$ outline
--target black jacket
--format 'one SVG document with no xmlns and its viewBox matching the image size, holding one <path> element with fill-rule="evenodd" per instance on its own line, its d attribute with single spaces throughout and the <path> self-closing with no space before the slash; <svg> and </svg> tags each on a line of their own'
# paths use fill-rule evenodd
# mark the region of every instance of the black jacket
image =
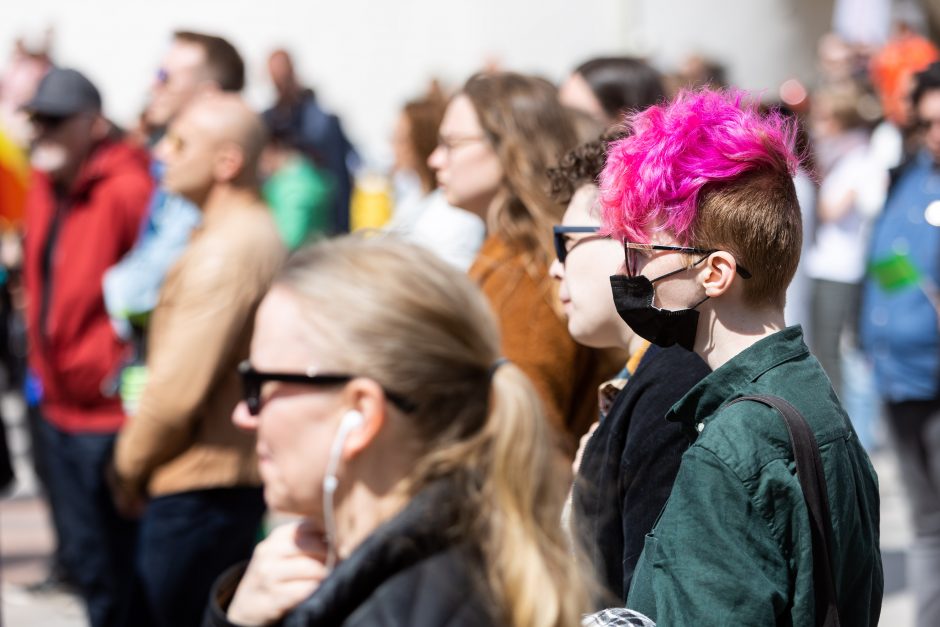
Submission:
<svg viewBox="0 0 940 627">
<path fill-rule="evenodd" d="M 665 349 L 652 345 L 647 351 L 636 370 L 587 444 L 575 482 L 573 499 L 575 529 L 586 549 L 597 576 L 613 597 L 625 603 L 636 564 L 644 545 L 645 536 L 652 528 L 670 493 L 684 452 L 690 444 L 678 424 L 667 422 L 665 416 L 669 409 L 710 371 L 706 363 L 696 354 L 677 346 Z"/>
<path fill-rule="evenodd" d="M 482 563 L 478 551 L 454 539 L 453 527 L 457 517 L 456 502 L 459 496 L 452 493 L 448 483 L 438 482 L 421 491 L 400 514 L 373 532 L 346 560 L 342 561 L 312 595 L 293 610 L 278 625 L 285 627 L 313 626 L 348 627 L 372 626 L 455 627 L 488 626 L 501 624 L 491 616 L 492 605 L 482 578 Z M 214 585 L 204 623 L 204 627 L 236 627 L 225 619 L 225 612 L 244 571 L 244 564 L 224 574 Z"/>
</svg>

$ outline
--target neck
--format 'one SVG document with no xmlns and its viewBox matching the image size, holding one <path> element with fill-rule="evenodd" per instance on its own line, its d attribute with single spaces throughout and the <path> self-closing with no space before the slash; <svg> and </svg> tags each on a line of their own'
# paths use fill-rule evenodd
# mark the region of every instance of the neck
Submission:
<svg viewBox="0 0 940 627">
<path fill-rule="evenodd" d="M 374 493 L 364 482 L 356 482 L 341 503 L 337 503 L 336 524 L 337 533 L 336 544 L 337 556 L 339 560 L 345 559 L 369 536 L 381 525 L 395 516 L 404 508 L 408 501 L 403 489 L 393 487 L 383 494 Z"/>
<path fill-rule="evenodd" d="M 724 304 L 713 300 L 708 308 L 702 307 L 698 325 L 694 350 L 714 370 L 718 368 L 743 351 L 762 339 L 786 327 L 782 309 L 773 307 L 754 309 L 746 307 L 738 303 Z"/>
<path fill-rule="evenodd" d="M 628 357 L 633 355 L 643 346 L 646 340 L 631 331 L 628 334 L 628 338 L 622 345 L 626 347 L 628 353 Z"/>
<path fill-rule="evenodd" d="M 50 178 L 57 193 L 64 196 L 70 194 L 77 178 L 79 168 L 74 166 L 56 173 L 55 175 L 51 175 Z"/>
<path fill-rule="evenodd" d="M 193 199 L 206 215 L 219 211 L 224 211 L 228 208 L 235 206 L 250 206 L 262 204 L 260 193 L 255 185 L 246 185 L 231 183 L 216 185 L 209 189 L 202 199 Z"/>
<path fill-rule="evenodd" d="M 397 420 L 389 420 L 369 448 L 347 462 L 349 479 L 340 478 L 339 491 L 348 490 L 343 494 L 339 494 L 335 503 L 336 549 L 338 560 L 344 559 L 380 526 L 400 512 L 408 502 L 407 479 L 413 470 L 418 459 L 413 432 L 401 428 Z"/>
</svg>

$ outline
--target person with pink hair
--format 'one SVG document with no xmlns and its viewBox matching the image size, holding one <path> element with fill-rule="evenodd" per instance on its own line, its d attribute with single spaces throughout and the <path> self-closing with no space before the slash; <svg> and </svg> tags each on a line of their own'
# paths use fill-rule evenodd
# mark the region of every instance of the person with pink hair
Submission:
<svg viewBox="0 0 940 627">
<path fill-rule="evenodd" d="M 650 617 L 660 626 L 717 624 L 768 625 L 877 624 L 884 590 L 879 540 L 879 498 L 876 475 L 826 375 L 803 341 L 801 328 L 784 324 L 784 294 L 798 264 L 802 237 L 801 216 L 792 178 L 799 164 L 793 125 L 778 114 L 761 115 L 743 92 L 701 91 L 681 92 L 674 101 L 627 117 L 628 136 L 611 144 L 600 180 L 605 232 L 624 242 L 625 274 L 610 277 L 617 313 L 641 336 L 662 347 L 677 344 L 700 355 L 713 370 L 667 413 L 666 419 L 679 423 L 692 443 L 682 459 L 672 493 L 643 546 L 626 605 Z"/>
</svg>

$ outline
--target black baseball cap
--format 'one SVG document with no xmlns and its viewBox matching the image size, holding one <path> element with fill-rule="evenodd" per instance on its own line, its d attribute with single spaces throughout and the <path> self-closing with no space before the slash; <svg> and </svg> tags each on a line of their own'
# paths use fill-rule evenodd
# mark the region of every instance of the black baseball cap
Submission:
<svg viewBox="0 0 940 627">
<path fill-rule="evenodd" d="M 33 98 L 21 108 L 32 115 L 39 115 L 53 117 L 65 117 L 84 112 L 96 112 L 101 110 L 102 102 L 99 91 L 89 79 L 75 69 L 52 68 L 42 79 Z"/>
</svg>

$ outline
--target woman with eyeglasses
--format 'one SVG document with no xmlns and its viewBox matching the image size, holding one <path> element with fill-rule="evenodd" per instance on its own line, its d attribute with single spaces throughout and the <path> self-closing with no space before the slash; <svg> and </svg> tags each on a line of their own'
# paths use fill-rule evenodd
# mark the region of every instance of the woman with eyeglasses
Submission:
<svg viewBox="0 0 940 627">
<path fill-rule="evenodd" d="M 498 317 L 503 341 L 502 352 L 528 375 L 543 399 L 549 419 L 563 437 L 566 452 L 573 455 L 578 440 L 597 416 L 596 385 L 618 368 L 607 366 L 601 354 L 576 344 L 568 333 L 547 266 L 554 257 L 551 227 L 560 220 L 564 207 L 550 196 L 545 177 L 546 170 L 578 142 L 568 113 L 558 101 L 556 88 L 542 79 L 511 73 L 473 75 L 448 105 L 440 130 L 439 145 L 428 159 L 450 204 L 480 215 L 487 223 L 487 237 L 469 273 L 487 296 Z"/>
<path fill-rule="evenodd" d="M 459 209 L 448 204 L 442 191 L 438 189 L 436 175 L 426 161 L 436 147 L 438 132 L 447 102 L 436 86 L 432 85 L 431 91 L 424 97 L 410 101 L 404 105 L 395 126 L 392 143 L 394 156 L 393 175 L 395 191 L 395 214 L 385 228 L 399 234 L 407 240 L 429 248 L 459 269 L 466 271 L 472 264 L 484 239 L 485 227 L 483 221 L 475 214 Z"/>
<path fill-rule="evenodd" d="M 259 308 L 249 361 L 241 367 L 246 396 L 232 417 L 238 426 L 257 432 L 260 468 L 268 507 L 301 517 L 276 529 L 257 548 L 249 565 L 226 574 L 215 585 L 207 618 L 207 625 L 362 625 L 558 627 L 577 624 L 589 604 L 587 586 L 557 524 L 564 497 L 565 463 L 556 446 L 536 392 L 519 367 L 502 358 L 496 322 L 486 301 L 469 279 L 429 251 L 390 238 L 344 238 L 317 244 L 293 256 Z"/>
</svg>

